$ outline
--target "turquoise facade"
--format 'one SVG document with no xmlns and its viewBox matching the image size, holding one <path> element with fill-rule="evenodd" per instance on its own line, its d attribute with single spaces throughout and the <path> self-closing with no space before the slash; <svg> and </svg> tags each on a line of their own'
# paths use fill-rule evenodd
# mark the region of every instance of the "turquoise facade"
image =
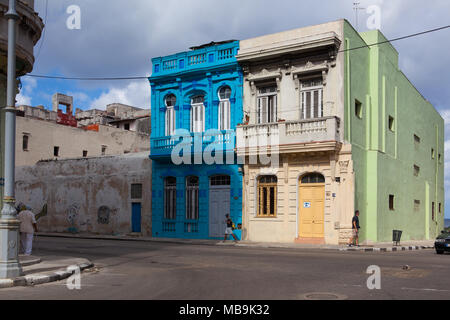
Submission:
<svg viewBox="0 0 450 320">
<path fill-rule="evenodd" d="M 229 213 L 237 228 L 242 222 L 242 171 L 235 154 L 235 128 L 243 119 L 242 90 L 243 75 L 235 57 L 239 49 L 239 41 L 231 41 L 220 44 L 213 44 L 194 50 L 152 59 L 153 73 L 149 79 L 152 91 L 151 104 L 152 131 L 151 135 L 152 183 L 152 232 L 154 237 L 203 239 L 215 239 L 223 237 L 224 229 L 221 235 L 211 233 L 211 218 L 214 213 L 209 209 L 213 207 L 211 196 L 211 179 L 218 176 L 225 176 L 229 177 L 224 193 L 229 200 Z M 187 212 L 188 200 L 187 177 L 198 177 L 198 213 L 196 219 L 192 219 Z M 232 89 L 228 96 L 229 109 L 229 128 L 219 131 L 219 107 L 220 103 L 219 92 L 222 88 Z M 193 97 L 203 97 L 204 115 L 202 119 L 204 130 L 192 132 L 192 120 Z M 176 215 L 169 218 L 166 213 L 168 192 L 165 188 L 165 182 L 168 177 L 176 180 Z M 167 121 L 167 100 L 168 96 L 175 97 L 172 108 L 174 113 L 174 132 L 169 136 L 166 129 Z M 188 156 L 182 164 L 176 164 L 172 157 L 174 153 L 180 156 Z M 214 157 L 214 163 L 205 160 L 203 156 L 206 153 Z M 235 234 L 240 238 L 240 230 L 235 230 Z"/>
</svg>

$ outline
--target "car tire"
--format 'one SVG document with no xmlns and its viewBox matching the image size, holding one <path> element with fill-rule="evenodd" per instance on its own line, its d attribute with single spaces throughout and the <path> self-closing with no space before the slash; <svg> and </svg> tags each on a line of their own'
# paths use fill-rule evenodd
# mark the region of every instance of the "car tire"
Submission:
<svg viewBox="0 0 450 320">
<path fill-rule="evenodd" d="M 442 250 L 436 250 L 436 253 L 440 255 L 444 254 L 444 251 Z"/>
</svg>

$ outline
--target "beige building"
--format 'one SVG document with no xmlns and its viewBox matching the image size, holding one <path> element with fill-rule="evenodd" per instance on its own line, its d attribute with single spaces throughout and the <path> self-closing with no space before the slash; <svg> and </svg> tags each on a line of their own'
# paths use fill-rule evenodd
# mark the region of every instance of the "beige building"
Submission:
<svg viewBox="0 0 450 320">
<path fill-rule="evenodd" d="M 244 70 L 244 105 L 245 123 L 237 128 L 237 155 L 245 158 L 244 173 L 244 200 L 243 217 L 244 239 L 253 241 L 319 243 L 336 244 L 348 241 L 354 208 L 354 179 L 350 144 L 345 143 L 341 121 L 344 117 L 344 56 L 337 52 L 343 48 L 344 21 L 338 21 L 325 24 L 293 30 L 241 41 L 237 58 Z"/>
<path fill-rule="evenodd" d="M 64 232 L 115 235 L 124 235 L 135 233 L 145 236 L 151 235 L 151 161 L 148 157 L 148 152 L 114 156 L 44 161 L 38 163 L 32 166 L 20 167 L 16 169 L 16 191 L 17 203 L 23 203 L 30 207 L 38 217 L 38 227 L 41 232 Z"/>
<path fill-rule="evenodd" d="M 90 122 L 90 126 L 81 126 L 72 114 L 73 106 L 73 97 L 55 93 L 53 101 L 53 111 L 47 110 L 42 106 L 35 107 L 27 106 L 18 106 L 19 111 L 16 122 L 16 166 L 23 166 L 33 165 L 40 160 L 57 160 L 82 157 L 94 157 L 106 155 L 117 155 L 150 151 L 150 137 L 148 133 L 133 131 L 106 124 Z M 66 113 L 59 109 L 60 105 L 66 106 Z M 148 111 L 139 109 L 141 111 Z"/>
</svg>

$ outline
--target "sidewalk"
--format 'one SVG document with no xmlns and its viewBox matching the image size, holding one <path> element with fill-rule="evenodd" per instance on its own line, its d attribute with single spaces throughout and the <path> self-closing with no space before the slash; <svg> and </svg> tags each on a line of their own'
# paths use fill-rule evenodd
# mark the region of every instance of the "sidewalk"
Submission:
<svg viewBox="0 0 450 320">
<path fill-rule="evenodd" d="M 53 256 L 45 256 L 41 257 L 29 256 L 21 256 L 19 257 L 24 275 L 13 279 L 0 280 L 0 288 L 9 288 L 19 286 L 32 286 L 66 279 L 75 273 L 75 267 L 80 269 L 80 272 L 86 269 L 91 268 L 95 265 L 86 259 L 80 258 Z"/>
<path fill-rule="evenodd" d="M 57 233 L 39 233 L 38 236 L 47 237 L 72 238 L 87 239 L 109 240 L 128 241 L 153 242 L 198 245 L 221 246 L 249 247 L 262 248 L 278 248 L 301 249 L 315 249 L 341 251 L 381 252 L 405 251 L 412 250 L 434 249 L 434 240 L 420 241 L 408 241 L 402 242 L 400 246 L 396 247 L 392 242 L 383 243 L 379 243 L 369 246 L 353 247 L 349 247 L 346 245 L 322 245 L 287 243 L 270 243 L 260 242 L 242 241 L 235 243 L 232 241 L 228 241 L 224 243 L 220 240 L 188 239 L 157 238 L 149 237 L 125 236 L 94 235 L 82 234 Z"/>
</svg>

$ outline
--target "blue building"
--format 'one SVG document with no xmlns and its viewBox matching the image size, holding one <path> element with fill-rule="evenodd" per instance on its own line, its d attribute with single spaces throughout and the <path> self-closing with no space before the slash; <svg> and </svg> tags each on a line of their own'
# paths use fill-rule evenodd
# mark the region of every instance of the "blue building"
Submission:
<svg viewBox="0 0 450 320">
<path fill-rule="evenodd" d="M 237 164 L 235 149 L 236 144 L 235 133 L 236 124 L 242 122 L 243 114 L 242 96 L 243 92 L 243 75 L 235 57 L 239 49 L 239 41 L 227 41 L 195 47 L 190 51 L 152 59 L 153 73 L 149 79 L 152 91 L 151 102 L 152 131 L 151 136 L 152 182 L 152 232 L 154 237 L 205 239 L 223 239 L 225 228 L 225 215 L 229 213 L 236 227 L 235 233 L 240 239 L 241 235 L 240 227 L 242 223 L 242 179 L 241 166 Z"/>
</svg>

